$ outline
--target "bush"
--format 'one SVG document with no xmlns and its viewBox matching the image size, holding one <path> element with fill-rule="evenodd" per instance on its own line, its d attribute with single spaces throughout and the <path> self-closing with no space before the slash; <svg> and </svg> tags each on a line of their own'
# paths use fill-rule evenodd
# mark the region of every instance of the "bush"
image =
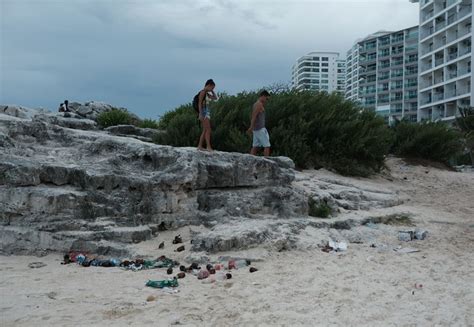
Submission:
<svg viewBox="0 0 474 327">
<path fill-rule="evenodd" d="M 427 159 L 440 162 L 445 164 L 449 164 L 451 159 L 458 155 L 462 151 L 461 134 L 445 123 L 441 122 L 434 122 L 414 123 L 406 121 L 402 121 L 394 126 L 395 140 L 393 147 L 393 153 L 406 157 Z"/>
<path fill-rule="evenodd" d="M 327 218 L 332 213 L 332 209 L 324 202 L 318 202 L 312 198 L 310 197 L 309 196 L 308 203 L 309 209 L 308 214 L 309 216 L 323 218 Z"/>
<path fill-rule="evenodd" d="M 158 124 L 160 129 L 164 130 L 166 132 L 157 136 L 154 140 L 155 143 L 177 146 L 197 146 L 198 140 L 201 133 L 200 123 L 191 104 L 180 107 L 173 111 L 169 112 L 162 116 Z"/>
<path fill-rule="evenodd" d="M 269 131 L 273 154 L 287 156 L 293 159 L 298 168 L 324 167 L 349 175 L 359 175 L 366 176 L 381 169 L 393 139 L 392 133 L 384 123 L 382 118 L 361 109 L 353 103 L 345 100 L 339 95 L 322 92 L 299 92 L 283 89 L 271 97 L 266 107 L 267 127 Z M 219 101 L 211 107 L 212 141 L 214 149 L 226 151 L 249 152 L 252 138 L 245 134 L 250 124 L 251 107 L 258 97 L 257 92 L 243 92 L 235 96 L 222 95 Z M 167 132 L 156 142 L 177 146 L 196 146 L 200 132 L 200 127 L 192 107 L 188 104 L 164 115 L 159 122 L 160 128 Z"/>
<path fill-rule="evenodd" d="M 113 108 L 112 110 L 99 114 L 97 118 L 97 121 L 100 126 L 104 128 L 117 125 L 124 125 L 131 124 L 135 121 L 134 120 L 130 113 L 125 110 Z"/>
<path fill-rule="evenodd" d="M 138 121 L 137 127 L 144 128 L 146 128 L 159 129 L 159 125 L 157 121 L 152 119 L 145 119 L 139 122 Z"/>
<path fill-rule="evenodd" d="M 456 164 L 469 164 L 474 165 L 474 106 L 469 108 L 460 108 L 459 110 L 460 116 L 456 120 L 456 125 L 463 135 L 463 137 L 465 152 L 457 161 Z"/>
</svg>

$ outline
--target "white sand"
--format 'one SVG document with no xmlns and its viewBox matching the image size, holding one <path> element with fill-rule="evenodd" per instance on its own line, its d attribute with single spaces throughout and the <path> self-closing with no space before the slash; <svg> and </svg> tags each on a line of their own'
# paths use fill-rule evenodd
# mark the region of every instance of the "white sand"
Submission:
<svg viewBox="0 0 474 327">
<path fill-rule="evenodd" d="M 168 277 L 163 269 L 134 272 L 113 268 L 90 267 L 84 268 L 74 264 L 60 266 L 61 254 L 41 258 L 20 256 L 0 257 L 0 326 L 65 326 L 108 325 L 112 326 L 133 325 L 208 325 L 227 326 L 231 325 L 340 326 L 474 326 L 474 174 L 449 172 L 420 166 L 407 166 L 397 159 L 389 159 L 391 173 L 370 179 L 342 178 L 325 171 L 305 172 L 321 177 L 339 178 L 356 185 L 372 186 L 403 191 L 410 201 L 398 207 L 373 210 L 373 213 L 411 212 L 416 225 L 429 231 L 427 240 L 405 243 L 397 241 L 397 231 L 402 227 L 380 225 L 376 231 L 364 226 L 357 229 L 362 233 L 375 233 L 377 244 L 387 244 L 388 249 L 373 248 L 368 244 L 349 244 L 349 249 L 342 253 L 324 253 L 318 249 L 290 251 L 278 253 L 261 248 L 246 252 L 262 257 L 264 261 L 254 263 L 260 271 L 251 274 L 245 268 L 233 272 L 234 278 L 222 283 L 204 284 L 191 275 L 180 281 L 179 294 L 167 294 L 161 290 L 144 287 L 147 279 L 162 279 Z M 161 240 L 147 243 L 151 255 L 167 254 L 181 261 L 188 253 L 173 254 L 171 246 L 167 246 L 164 253 L 155 249 Z M 400 254 L 391 249 L 400 244 L 420 249 L 418 253 Z M 28 263 L 42 261 L 48 266 L 35 269 L 28 268 Z M 156 295 L 156 301 L 146 302 L 148 295 Z M 424 285 L 421 289 L 414 288 L 416 283 Z"/>
</svg>

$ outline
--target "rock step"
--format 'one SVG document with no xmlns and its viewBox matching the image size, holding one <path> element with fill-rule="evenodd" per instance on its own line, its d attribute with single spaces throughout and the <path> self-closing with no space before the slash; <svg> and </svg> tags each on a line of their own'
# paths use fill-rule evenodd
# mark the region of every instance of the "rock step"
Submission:
<svg viewBox="0 0 474 327">
<path fill-rule="evenodd" d="M 146 224 L 141 226 L 131 227 L 106 227 L 102 230 L 94 231 L 89 230 L 83 231 L 69 231 L 59 232 L 55 234 L 60 237 L 71 238 L 82 241 L 90 241 L 111 240 L 115 240 L 122 243 L 136 243 L 151 239 L 152 235 L 152 230 Z"/>
<path fill-rule="evenodd" d="M 134 252 L 132 248 L 128 245 L 123 243 L 104 240 L 98 241 L 93 241 L 77 240 L 72 243 L 70 250 L 75 251 L 81 252 L 85 254 L 100 255 L 104 255 L 104 256 L 121 258 L 133 256 Z"/>
</svg>

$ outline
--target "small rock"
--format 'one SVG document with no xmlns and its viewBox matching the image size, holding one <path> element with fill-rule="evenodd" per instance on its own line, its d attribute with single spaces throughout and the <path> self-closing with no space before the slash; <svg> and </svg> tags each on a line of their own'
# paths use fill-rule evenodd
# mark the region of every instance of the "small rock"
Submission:
<svg viewBox="0 0 474 327">
<path fill-rule="evenodd" d="M 156 300 L 156 297 L 152 295 L 149 295 L 146 300 L 147 302 L 151 302 Z"/>
<path fill-rule="evenodd" d="M 173 270 L 170 266 L 167 270 L 167 274 L 169 275 L 173 273 Z"/>
<path fill-rule="evenodd" d="M 177 252 L 181 252 L 185 250 L 185 246 L 184 245 L 179 247 L 174 251 Z"/>
<path fill-rule="evenodd" d="M 258 269 L 253 267 L 250 267 L 249 272 L 252 273 L 258 271 Z"/>
<path fill-rule="evenodd" d="M 165 248 L 164 247 L 164 242 L 162 242 L 160 243 L 158 248 L 161 249 Z"/>
<path fill-rule="evenodd" d="M 179 278 L 180 279 L 185 278 L 186 275 L 185 272 L 181 272 L 176 275 L 178 279 Z"/>
</svg>

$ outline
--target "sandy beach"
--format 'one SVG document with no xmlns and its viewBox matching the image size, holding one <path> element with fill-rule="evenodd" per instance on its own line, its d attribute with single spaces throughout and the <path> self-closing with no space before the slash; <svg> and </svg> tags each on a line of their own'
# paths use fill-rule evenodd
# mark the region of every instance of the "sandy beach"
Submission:
<svg viewBox="0 0 474 327">
<path fill-rule="evenodd" d="M 342 177 L 324 170 L 302 172 L 296 182 L 313 178 L 333 178 L 356 185 L 384 188 L 400 192 L 406 200 L 403 204 L 394 207 L 347 213 L 362 216 L 408 213 L 417 227 L 428 231 L 427 239 L 404 242 L 397 239 L 398 231 L 412 227 L 381 224 L 355 227 L 352 232 L 364 235 L 364 243 L 348 243 L 348 251 L 325 253 L 316 244 L 333 235 L 345 236 L 342 232 L 306 228 L 307 240 L 314 240 L 313 244 L 295 250 L 279 252 L 267 247 L 261 247 L 235 253 L 221 253 L 209 256 L 214 260 L 223 255 L 248 257 L 257 259 L 251 264 L 259 270 L 250 274 L 248 267 L 232 271 L 233 279 L 212 283 L 203 282 L 191 275 L 179 280 L 178 293 L 170 294 L 163 290 L 146 287 L 148 279 L 159 280 L 169 277 L 164 268 L 134 272 L 118 268 L 82 267 L 76 264 L 61 265 L 62 253 L 52 254 L 42 257 L 20 256 L 0 256 L 0 317 L 2 326 L 94 326 L 103 325 L 120 326 L 167 325 L 208 326 L 474 326 L 474 174 L 453 172 L 430 167 L 407 165 L 399 159 L 388 159 L 389 171 L 369 179 Z M 180 232 L 186 245 L 189 230 L 187 226 L 181 230 L 162 233 L 156 240 L 147 241 L 138 245 L 152 257 L 165 255 L 182 262 L 190 254 L 187 250 L 176 254 L 170 240 Z M 393 249 L 412 247 L 420 251 L 413 253 L 399 253 Z M 31 262 L 41 262 L 47 265 L 40 268 L 28 268 Z M 164 240 L 166 249 L 158 250 L 158 244 Z M 153 301 L 146 301 L 150 295 L 157 298 Z"/>
</svg>

